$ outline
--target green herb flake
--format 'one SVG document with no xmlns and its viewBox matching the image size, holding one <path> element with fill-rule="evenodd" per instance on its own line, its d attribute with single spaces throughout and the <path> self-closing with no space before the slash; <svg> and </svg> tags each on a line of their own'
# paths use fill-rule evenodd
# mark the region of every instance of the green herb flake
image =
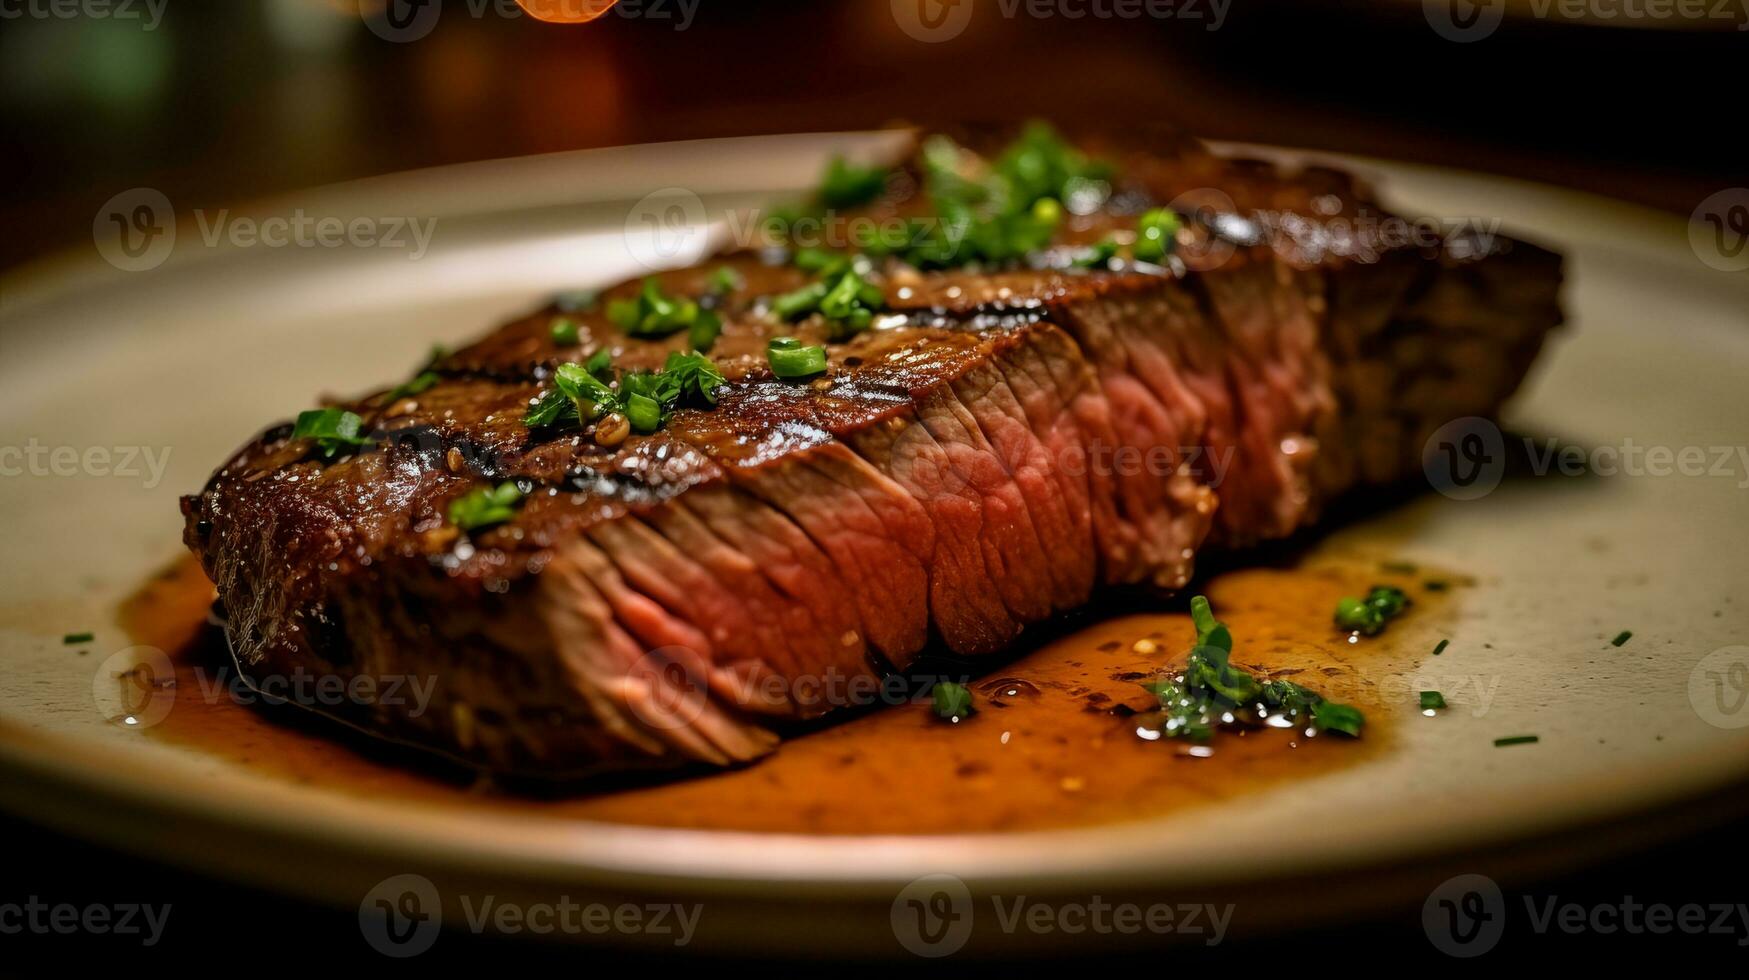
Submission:
<svg viewBox="0 0 1749 980">
<path fill-rule="evenodd" d="M 326 408 L 301 412 L 297 417 L 292 434 L 292 439 L 312 439 L 321 453 L 330 459 L 344 449 L 354 449 L 372 445 L 374 440 L 360 434 L 362 427 L 362 418 L 355 413 L 337 408 Z"/>
<path fill-rule="evenodd" d="M 611 383 L 613 379 L 612 358 L 610 351 L 604 348 L 595 352 L 585 363 L 585 371 L 604 383 Z"/>
<path fill-rule="evenodd" d="M 803 345 L 792 337 L 774 338 L 768 345 L 767 356 L 773 374 L 781 380 L 794 380 L 808 378 L 826 372 L 828 363 L 824 347 L 813 345 Z"/>
<path fill-rule="evenodd" d="M 1495 747 L 1501 747 L 1524 744 L 1531 744 L 1539 742 L 1539 736 L 1533 735 L 1519 735 L 1495 739 L 1493 743 Z"/>
<path fill-rule="evenodd" d="M 71 633 L 64 635 L 62 641 L 64 645 L 77 645 L 90 643 L 95 640 L 95 634 L 91 632 L 81 632 L 77 633 Z"/>
<path fill-rule="evenodd" d="M 1441 655 L 1448 647 L 1450 643 L 1450 639 L 1442 639 L 1435 647 L 1432 652 L 1435 656 Z"/>
<path fill-rule="evenodd" d="M 732 293 L 745 287 L 745 278 L 733 268 L 725 265 L 717 268 L 711 276 L 710 285 L 711 290 L 719 295 Z"/>
<path fill-rule="evenodd" d="M 1155 208 L 1144 213 L 1138 221 L 1136 242 L 1133 248 L 1133 256 L 1140 262 L 1158 263 L 1171 253 L 1176 243 L 1176 236 L 1180 226 L 1180 220 L 1175 212 L 1164 208 Z"/>
<path fill-rule="evenodd" d="M 1619 633 L 1610 641 L 1612 646 L 1618 648 L 1622 646 L 1631 639 L 1633 635 L 1632 631 L 1624 630 Z"/>
<path fill-rule="evenodd" d="M 934 714 L 940 719 L 956 723 L 970 716 L 974 711 L 971 691 L 964 685 L 948 681 L 939 681 L 932 688 Z"/>
<path fill-rule="evenodd" d="M 505 482 L 495 487 L 480 487 L 451 502 L 448 513 L 450 523 L 464 531 L 472 531 L 507 522 L 514 518 L 517 506 L 523 498 L 523 493 L 514 483 Z"/>
<path fill-rule="evenodd" d="M 886 190 L 888 168 L 881 166 L 862 166 L 850 163 L 841 157 L 833 157 L 823 177 L 819 193 L 820 203 L 829 209 L 845 209 L 859 207 L 878 199 Z"/>
<path fill-rule="evenodd" d="M 1261 680 L 1230 662 L 1233 641 L 1230 629 L 1216 618 L 1206 596 L 1195 596 L 1189 605 L 1197 639 L 1181 675 L 1157 677 L 1142 685 L 1159 699 L 1162 719 L 1159 731 L 1163 737 L 1208 741 L 1219 727 L 1271 723 L 1283 718 L 1294 726 L 1306 722 L 1313 728 L 1358 736 L 1365 725 L 1364 715 L 1352 706 L 1332 703 L 1307 688 L 1283 679 Z"/>
<path fill-rule="evenodd" d="M 666 295 L 656 277 L 646 279 L 636 299 L 622 299 L 610 301 L 607 312 L 608 318 L 631 336 L 643 338 L 661 338 L 691 326 L 699 314 L 699 306 L 694 300 Z"/>
<path fill-rule="evenodd" d="M 551 338 L 555 344 L 562 346 L 577 346 L 581 341 L 579 327 L 575 320 L 568 317 L 557 317 L 552 320 L 550 327 Z"/>
<path fill-rule="evenodd" d="M 1425 712 L 1444 709 L 1448 706 L 1440 691 L 1423 691 L 1418 693 L 1420 708 Z"/>
<path fill-rule="evenodd" d="M 699 351 L 709 351 L 722 333 L 722 319 L 714 311 L 700 310 L 695 320 L 688 328 L 688 340 L 691 347 Z"/>
<path fill-rule="evenodd" d="M 1401 614 L 1411 603 L 1403 589 L 1392 586 L 1374 585 L 1363 600 L 1346 596 L 1338 601 L 1333 618 L 1338 628 L 1367 636 L 1373 636 L 1383 631 L 1388 622 Z"/>
<path fill-rule="evenodd" d="M 384 400 L 389 403 L 397 402 L 402 399 L 420 394 L 437 384 L 441 377 L 435 372 L 427 370 L 422 372 L 388 392 Z"/>
</svg>

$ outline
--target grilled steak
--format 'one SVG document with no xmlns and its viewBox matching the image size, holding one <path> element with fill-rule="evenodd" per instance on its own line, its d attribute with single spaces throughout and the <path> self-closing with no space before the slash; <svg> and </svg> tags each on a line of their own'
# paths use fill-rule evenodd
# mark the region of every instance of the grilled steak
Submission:
<svg viewBox="0 0 1749 980">
<path fill-rule="evenodd" d="M 752 248 L 657 277 L 663 295 L 711 298 L 724 327 L 710 354 L 726 378 L 711 407 L 681 407 L 654 433 L 594 439 L 591 424 L 530 429 L 524 414 L 548 392 L 555 367 L 608 349 L 621 369 L 658 369 L 689 337 L 632 338 L 599 307 L 573 313 L 577 342 L 555 340 L 549 307 L 434 362 L 435 383 L 415 393 L 383 393 L 349 403 L 373 444 L 329 458 L 281 424 L 241 449 L 184 508 L 187 540 L 217 585 L 234 653 L 250 673 L 434 678 L 430 705 L 373 703 L 352 719 L 383 733 L 498 769 L 554 774 L 696 761 L 727 766 L 771 751 L 778 721 L 817 716 L 933 647 L 971 658 L 998 652 L 1024 630 L 1112 585 L 1183 586 L 1199 549 L 1241 547 L 1302 529 L 1338 494 L 1414 474 L 1430 432 L 1453 418 L 1493 414 L 1519 383 L 1558 316 L 1559 258 L 1536 247 L 1462 230 L 1406 243 L 1365 191 L 1344 174 L 1222 159 L 1182 136 L 1089 148 L 1116 165 L 1109 195 L 1065 219 L 1051 243 L 1016 262 L 927 270 L 889 259 L 868 275 L 885 305 L 866 330 L 839 338 L 821 316 L 781 323 L 770 299 L 814 281 L 783 249 Z M 1184 215 L 1176 253 L 1156 263 L 1076 258 L 1166 201 Z M 510 479 L 526 492 L 510 520 L 465 532 L 447 518 L 453 500 Z M 827 347 L 829 371 L 800 382 L 773 376 L 766 343 L 780 334 Z M 921 213 L 914 167 L 857 214 L 881 218 Z M 635 281 L 606 291 L 603 305 L 640 294 Z"/>
</svg>

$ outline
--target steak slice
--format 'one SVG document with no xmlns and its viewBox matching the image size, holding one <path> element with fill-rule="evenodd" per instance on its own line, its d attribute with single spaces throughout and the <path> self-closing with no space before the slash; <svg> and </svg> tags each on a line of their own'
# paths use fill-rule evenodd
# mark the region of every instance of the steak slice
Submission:
<svg viewBox="0 0 1749 980">
<path fill-rule="evenodd" d="M 932 647 L 970 658 L 998 653 L 1028 626 L 1085 603 L 1102 586 L 1182 587 L 1200 548 L 1236 548 L 1294 533 L 1338 495 L 1416 473 L 1424 441 L 1449 419 L 1492 415 L 1517 386 L 1559 315 L 1559 257 L 1522 243 L 1462 232 L 1407 245 L 1353 230 L 1367 213 L 1388 219 L 1347 176 L 1223 159 L 1172 135 L 1096 150 L 1119 161 L 1116 191 L 1104 209 L 1072 219 L 1054 246 L 1017 269 L 925 272 L 891 262 L 876 279 L 887 305 L 870 330 L 830 343 L 820 318 L 784 325 L 769 313 L 769 299 L 811 279 L 767 248 L 656 276 L 669 295 L 706 296 L 724 265 L 740 283 L 719 297 L 725 330 L 710 353 L 728 380 L 712 409 L 680 408 L 660 431 L 605 448 L 580 433 L 531 432 L 522 418 L 558 364 L 610 349 L 620 367 L 655 368 L 687 338 L 629 339 L 599 311 L 574 313 L 580 344 L 555 344 L 549 307 L 435 362 L 438 383 L 408 398 L 383 393 L 347 403 L 373 433 L 375 446 L 327 461 L 282 423 L 245 446 L 184 504 L 186 539 L 217 586 L 234 655 L 252 676 L 307 674 L 432 684 L 429 704 L 382 697 L 333 711 L 377 732 L 496 769 L 561 777 L 614 768 L 750 761 L 774 748 L 776 724 L 871 700 L 881 679 Z M 1178 256 L 1164 266 L 1073 267 L 1072 250 L 1134 223 L 1136 210 L 1171 200 L 1188 213 Z M 467 535 L 446 521 L 447 505 L 470 490 L 512 478 L 528 492 L 513 520 Z M 829 373 L 808 383 L 774 379 L 764 359 L 767 341 L 785 333 L 829 348 Z M 903 215 L 918 207 L 901 182 L 866 215 Z M 635 296 L 639 282 L 607 290 L 605 300 Z"/>
</svg>

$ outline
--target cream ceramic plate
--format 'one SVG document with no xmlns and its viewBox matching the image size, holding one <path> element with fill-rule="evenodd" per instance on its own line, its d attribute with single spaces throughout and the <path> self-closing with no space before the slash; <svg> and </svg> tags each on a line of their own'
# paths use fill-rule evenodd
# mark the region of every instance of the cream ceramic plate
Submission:
<svg viewBox="0 0 1749 980">
<path fill-rule="evenodd" d="M 1471 703 L 1429 725 L 1405 725 L 1400 746 L 1352 769 L 1147 823 L 1006 837 L 818 839 L 580 825 L 531 815 L 454 811 L 294 785 L 113 725 L 92 691 L 99 664 L 129 642 L 113 624 L 116 602 L 179 551 L 177 499 L 261 424 L 308 403 L 315 391 L 357 391 L 405 373 L 432 342 L 460 342 L 555 290 L 636 275 L 653 244 L 681 259 L 706 243 L 675 224 L 809 186 L 831 152 L 876 153 L 890 135 L 770 138 L 588 152 L 449 168 L 324 189 L 250 210 L 256 216 L 435 216 L 437 230 L 417 262 L 406 248 L 205 247 L 199 218 L 187 212 L 167 262 L 147 272 L 120 271 L 91 248 L 5 280 L 0 373 L 0 447 L 45 447 L 35 460 L 9 451 L 0 483 L 0 804 L 47 823 L 172 860 L 351 905 L 387 875 L 414 871 L 449 895 L 654 897 L 704 901 L 698 945 L 900 951 L 888 916 L 901 886 L 924 874 L 953 873 L 976 894 L 1237 896 L 1240 923 L 1327 914 L 1399 887 L 1380 868 L 1472 868 L 1479 852 L 1526 841 L 1605 846 L 1637 827 L 1669 829 L 1694 798 L 1716 799 L 1749 775 L 1749 494 L 1748 277 L 1703 264 L 1679 220 L 1564 191 L 1436 169 L 1347 161 L 1378 176 L 1399 213 L 1499 216 L 1509 231 L 1557 246 L 1569 256 L 1569 328 L 1554 341 L 1510 415 L 1511 428 L 1584 447 L 1700 448 L 1708 474 L 1513 478 L 1482 499 L 1462 502 L 1434 493 L 1334 535 L 1321 551 L 1385 553 L 1478 576 L 1463 604 L 1464 656 L 1427 659 L 1421 679 Z M 1320 890 L 1316 909 L 1271 902 L 1271 881 L 1338 874 L 1363 886 Z M 84 455 L 91 447 L 147 447 L 164 468 L 156 477 L 146 457 Z M 65 632 L 96 630 L 92 656 L 62 646 Z M 1496 749 L 1494 737 L 1537 733 L 1537 745 Z M 1060 933 L 1001 941 L 1074 942 Z M 149 196 L 121 199 L 130 220 Z M 1607 641 L 1623 628 L 1635 635 L 1620 649 Z"/>
</svg>

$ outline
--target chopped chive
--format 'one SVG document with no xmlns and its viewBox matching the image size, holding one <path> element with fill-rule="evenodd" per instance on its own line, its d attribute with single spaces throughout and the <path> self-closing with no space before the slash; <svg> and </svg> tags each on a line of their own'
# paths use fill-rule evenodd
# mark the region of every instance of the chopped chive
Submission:
<svg viewBox="0 0 1749 980">
<path fill-rule="evenodd" d="M 1618 648 L 1624 645 L 1633 635 L 1632 631 L 1624 630 L 1611 639 L 1611 645 Z"/>
<path fill-rule="evenodd" d="M 1162 261 L 1173 249 L 1180 224 L 1177 214 L 1169 209 L 1155 208 L 1143 214 L 1138 222 L 1138 237 L 1133 249 L 1134 256 L 1138 261 L 1156 263 Z"/>
<path fill-rule="evenodd" d="M 940 681 L 933 686 L 933 709 L 937 717 L 947 721 L 957 722 L 973 713 L 971 690 L 963 685 L 948 681 Z"/>
<path fill-rule="evenodd" d="M 568 317 L 559 317 L 552 320 L 550 327 L 551 337 L 555 344 L 563 346 L 574 346 L 580 343 L 580 334 L 578 324 L 572 319 Z"/>
<path fill-rule="evenodd" d="M 450 523 L 464 531 L 470 531 L 506 522 L 514 518 L 516 507 L 523 497 L 521 490 L 513 483 L 506 482 L 494 487 L 480 487 L 451 502 L 448 513 Z"/>
<path fill-rule="evenodd" d="M 1421 691 L 1419 695 L 1420 708 L 1425 711 L 1445 709 L 1447 705 L 1441 691 Z"/>
<path fill-rule="evenodd" d="M 711 276 L 711 289 L 720 294 L 732 293 L 745 285 L 745 278 L 730 266 L 719 266 Z"/>
<path fill-rule="evenodd" d="M 1384 629 L 1387 622 L 1401 614 L 1411 602 L 1404 591 L 1392 586 L 1374 585 L 1363 600 L 1347 596 L 1338 601 L 1333 620 L 1339 628 L 1356 632 L 1368 636 L 1376 635 Z"/>
<path fill-rule="evenodd" d="M 95 634 L 91 632 L 82 632 L 78 633 L 72 633 L 64 635 L 63 640 L 63 645 L 75 645 L 93 642 L 95 638 Z"/>
<path fill-rule="evenodd" d="M 1531 744 L 1539 741 L 1539 737 L 1535 735 L 1520 735 L 1495 739 L 1493 744 L 1497 747 L 1500 747 L 1523 744 Z"/>
<path fill-rule="evenodd" d="M 722 333 L 722 319 L 715 313 L 708 310 L 700 310 L 695 320 L 688 328 L 688 339 L 691 346 L 698 351 L 708 351 Z"/>
<path fill-rule="evenodd" d="M 1446 592 L 1449 588 L 1449 583 L 1444 580 L 1429 580 L 1425 582 L 1423 587 L 1430 592 Z"/>
<path fill-rule="evenodd" d="M 1450 641 L 1449 639 L 1442 639 L 1436 646 L 1433 651 L 1433 655 L 1440 655 L 1448 648 Z"/>
<path fill-rule="evenodd" d="M 781 379 L 789 380 L 805 378 L 820 374 L 827 369 L 827 359 L 824 347 L 812 345 L 802 345 L 793 338 L 782 337 L 772 340 L 768 346 L 768 361 L 775 376 Z"/>
<path fill-rule="evenodd" d="M 612 381 L 612 359 L 611 354 L 607 349 L 603 348 L 594 353 L 585 363 L 585 371 L 598 380 L 608 384 Z"/>
</svg>

